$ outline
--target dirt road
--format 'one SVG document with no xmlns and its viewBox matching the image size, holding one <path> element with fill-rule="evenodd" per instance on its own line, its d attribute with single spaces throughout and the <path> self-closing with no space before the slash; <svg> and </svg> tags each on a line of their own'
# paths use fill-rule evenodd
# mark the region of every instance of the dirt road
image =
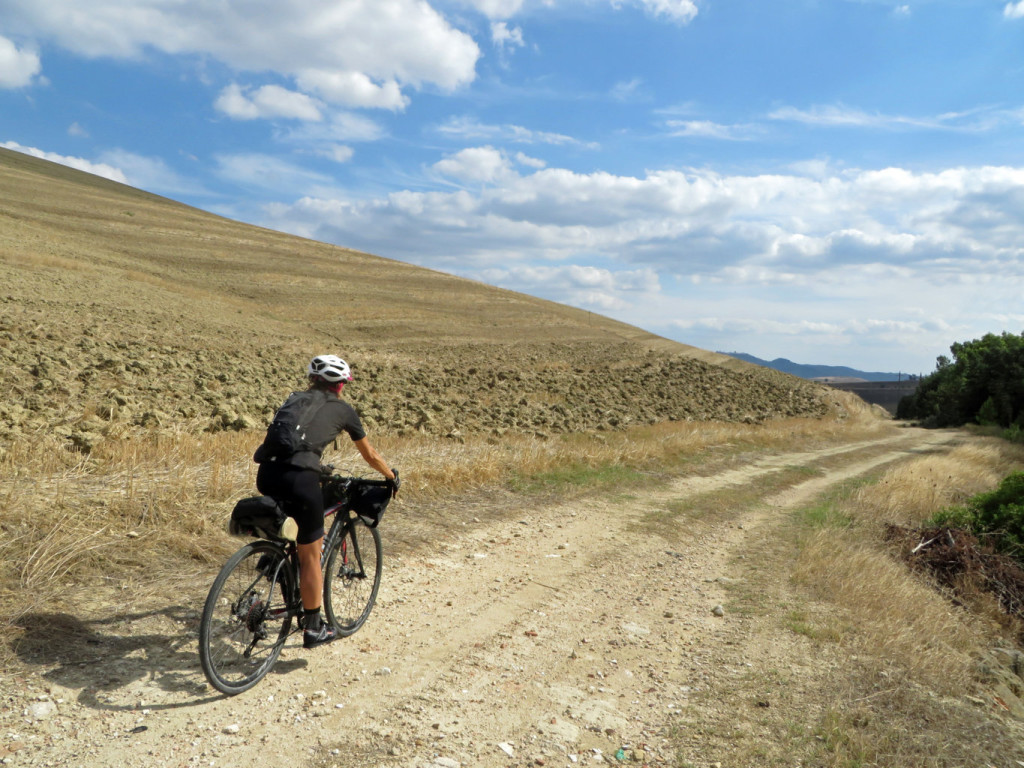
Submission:
<svg viewBox="0 0 1024 768">
<path fill-rule="evenodd" d="M 627 760 L 650 765 L 734 766 L 736 744 L 763 741 L 769 755 L 777 738 L 758 713 L 790 706 L 832 660 L 778 622 L 778 594 L 766 595 L 764 613 L 733 611 L 730 600 L 759 566 L 755 554 L 772 535 L 773 523 L 833 484 L 919 451 L 941 449 L 951 435 L 908 429 L 883 439 L 807 453 L 776 455 L 713 476 L 683 478 L 650 494 L 592 499 L 514 512 L 480 509 L 478 519 L 447 529 L 443 540 L 389 558 L 389 531 L 412 512 L 397 510 L 384 521 L 385 575 L 376 609 L 365 627 L 353 637 L 308 653 L 294 634 L 274 671 L 256 688 L 232 699 L 214 695 L 199 669 L 195 646 L 198 618 L 212 574 L 183 574 L 176 604 L 83 605 L 78 613 L 26 616 L 21 672 L 0 677 L 0 759 L 4 764 L 60 766 L 233 766 L 303 764 L 350 766 L 574 766 Z M 752 485 L 797 467 L 805 479 L 706 522 L 668 513 L 697 494 Z"/>
</svg>

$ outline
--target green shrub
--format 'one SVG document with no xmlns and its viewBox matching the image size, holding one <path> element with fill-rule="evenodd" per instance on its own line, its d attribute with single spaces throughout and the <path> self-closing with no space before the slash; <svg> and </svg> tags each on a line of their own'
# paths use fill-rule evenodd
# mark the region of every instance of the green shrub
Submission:
<svg viewBox="0 0 1024 768">
<path fill-rule="evenodd" d="M 929 521 L 928 526 L 962 528 L 970 530 L 979 537 L 985 536 L 997 550 L 1013 557 L 1024 564 L 1024 472 L 1016 472 L 1006 477 L 994 491 L 978 495 L 969 500 L 966 505 L 947 508 L 936 513 Z"/>
<path fill-rule="evenodd" d="M 1004 479 L 996 490 L 975 497 L 972 501 L 977 532 L 995 534 L 996 549 L 1018 557 L 1024 552 L 1024 472 L 1018 472 L 1010 475 Z"/>
<path fill-rule="evenodd" d="M 979 425 L 984 426 L 997 426 L 999 417 L 998 410 L 992 397 L 985 400 L 981 407 L 977 412 L 976 419 Z"/>
<path fill-rule="evenodd" d="M 966 529 L 977 532 L 977 521 L 975 512 L 970 506 L 956 506 L 941 510 L 930 518 L 926 527 L 945 527 Z"/>
<path fill-rule="evenodd" d="M 1011 442 L 1024 444 L 1024 430 L 1019 423 L 1015 423 L 1002 432 L 1002 437 Z"/>
</svg>

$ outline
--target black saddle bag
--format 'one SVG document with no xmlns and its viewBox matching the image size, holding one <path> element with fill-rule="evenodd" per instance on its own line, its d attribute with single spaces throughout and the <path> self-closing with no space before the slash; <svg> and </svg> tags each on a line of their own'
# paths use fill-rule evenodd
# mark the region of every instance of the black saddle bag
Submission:
<svg viewBox="0 0 1024 768">
<path fill-rule="evenodd" d="M 268 496 L 256 496 L 240 499 L 233 508 L 228 526 L 229 534 L 237 536 L 262 538 L 274 540 L 294 540 L 297 530 L 294 520 L 285 513 L 274 499 Z"/>
</svg>

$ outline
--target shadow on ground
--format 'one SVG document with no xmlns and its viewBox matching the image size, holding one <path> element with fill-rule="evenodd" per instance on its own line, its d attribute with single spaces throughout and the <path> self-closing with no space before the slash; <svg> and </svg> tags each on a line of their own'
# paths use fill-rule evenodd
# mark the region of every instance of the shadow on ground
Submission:
<svg viewBox="0 0 1024 768">
<path fill-rule="evenodd" d="M 180 606 L 84 619 L 66 613 L 30 613 L 19 618 L 15 624 L 23 631 L 12 648 L 24 666 L 39 669 L 42 678 L 60 687 L 78 692 L 78 703 L 98 710 L 123 711 L 140 709 L 165 710 L 192 706 L 220 698 L 209 686 L 200 667 L 197 643 L 198 621 L 194 611 Z M 285 674 L 308 665 L 305 658 L 279 660 L 271 674 Z"/>
</svg>

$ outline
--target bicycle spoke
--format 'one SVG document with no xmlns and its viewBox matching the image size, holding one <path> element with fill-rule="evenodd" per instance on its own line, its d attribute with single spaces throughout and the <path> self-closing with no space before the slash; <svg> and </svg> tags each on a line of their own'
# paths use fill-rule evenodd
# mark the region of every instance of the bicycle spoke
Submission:
<svg viewBox="0 0 1024 768">
<path fill-rule="evenodd" d="M 287 596 L 293 591 L 288 567 L 277 567 L 284 554 L 278 546 L 264 542 L 257 542 L 245 546 L 229 560 L 215 581 L 207 600 L 200 628 L 200 655 L 204 671 L 211 684 L 224 693 L 235 694 L 247 689 L 259 681 L 271 668 L 279 655 L 290 628 L 292 613 L 289 609 Z"/>
</svg>

